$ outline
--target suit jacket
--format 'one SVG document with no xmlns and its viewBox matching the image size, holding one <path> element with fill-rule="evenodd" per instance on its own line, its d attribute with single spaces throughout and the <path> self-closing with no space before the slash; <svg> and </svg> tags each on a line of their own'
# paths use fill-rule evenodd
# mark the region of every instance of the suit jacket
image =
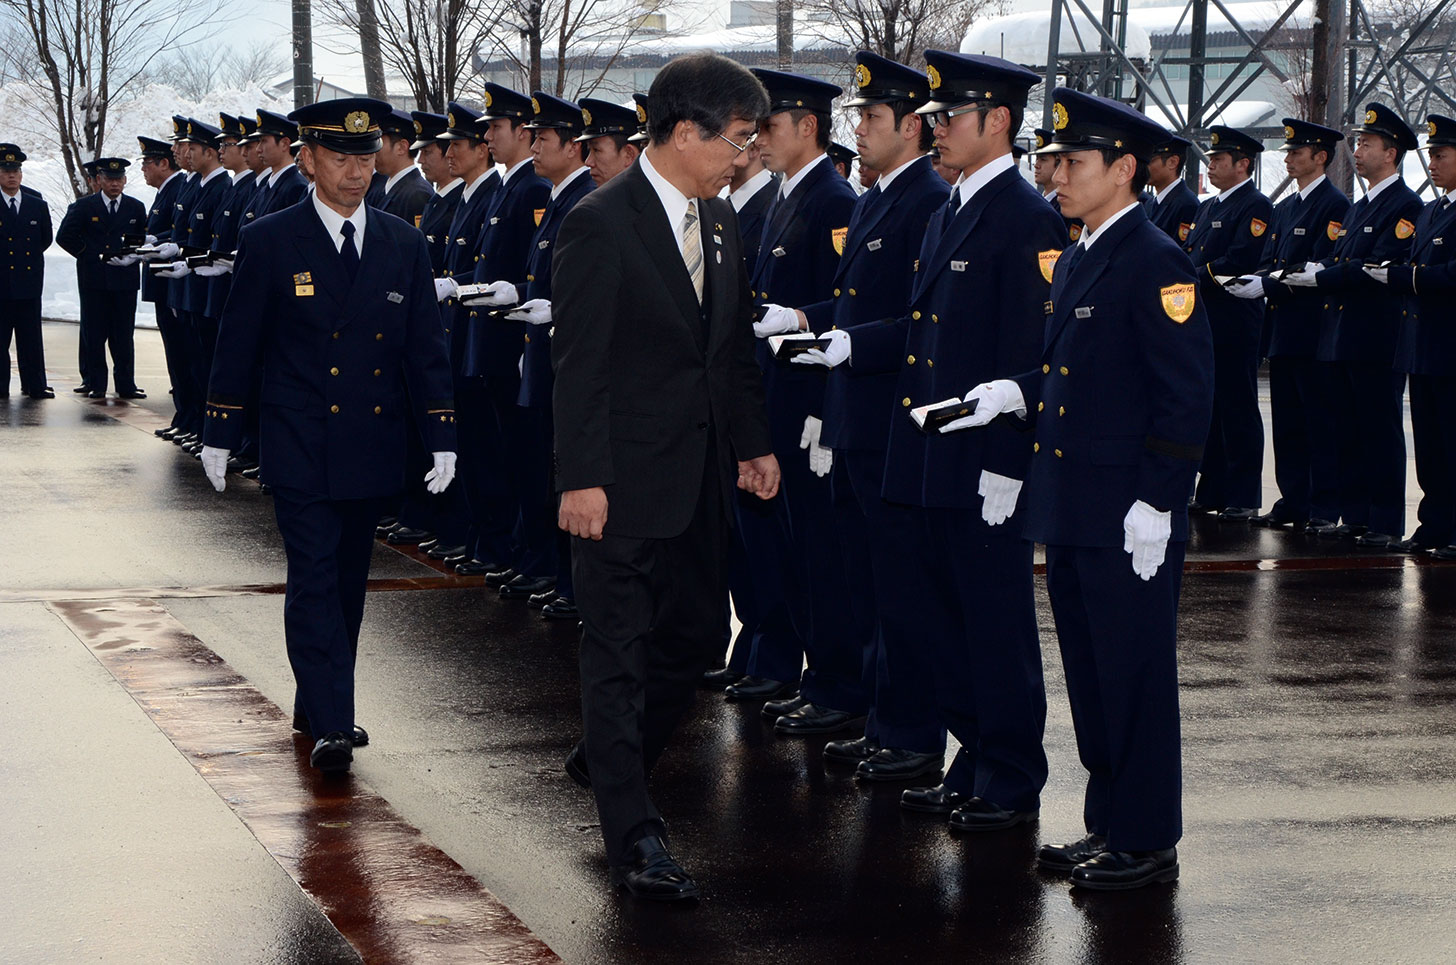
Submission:
<svg viewBox="0 0 1456 965">
<path fill-rule="evenodd" d="M 762 187 L 749 198 L 737 215 L 740 228 L 742 248 L 747 268 L 751 271 L 756 266 L 766 217 L 774 199 L 781 188 L 782 182 L 778 176 L 774 176 Z"/>
<path fill-rule="evenodd" d="M 224 208 L 224 202 L 233 187 L 228 171 L 221 170 L 205 185 L 201 185 L 192 197 L 188 217 L 188 235 L 185 243 L 193 247 L 210 250 L 215 240 L 214 220 Z M 179 280 L 185 292 L 184 310 L 199 315 L 206 315 L 209 303 L 209 293 L 212 279 L 192 273 Z"/>
<path fill-rule="evenodd" d="M 532 165 L 528 165 L 510 178 L 492 197 L 480 230 L 473 279 L 475 283 L 511 282 L 522 296 L 526 287 L 526 264 L 532 237 L 543 218 L 550 194 L 550 182 L 536 175 Z M 470 310 L 467 315 L 462 373 L 466 376 L 483 376 L 518 381 L 519 374 L 517 367 L 526 327 L 523 322 L 507 322 L 481 316 L 478 311 Z"/>
<path fill-rule="evenodd" d="M 432 192 L 423 209 L 419 226 L 425 237 L 436 277 L 444 277 L 446 246 L 452 221 L 463 195 L 464 185 L 462 181 L 444 195 Z"/>
<path fill-rule="evenodd" d="M 1273 205 L 1249 180 L 1222 201 L 1216 196 L 1203 202 L 1199 207 L 1185 245 L 1200 283 L 1200 296 L 1215 342 L 1231 342 L 1243 345 L 1257 340 L 1263 314 L 1262 306 L 1255 299 L 1239 299 L 1228 292 L 1213 276 L 1250 274 L 1259 267 L 1267 239 L 1268 228 L 1273 216 Z"/>
<path fill-rule="evenodd" d="M 300 204 L 244 228 L 240 235 L 235 283 L 221 319 L 208 393 L 204 434 L 206 445 L 235 450 L 242 439 L 250 393 L 259 368 L 264 373 L 258 400 L 263 482 L 336 499 L 374 498 L 397 494 L 404 486 L 407 415 L 414 415 L 427 451 L 454 450 L 454 414 L 447 357 L 439 323 L 427 251 L 421 234 L 395 218 L 367 215 L 359 269 L 351 285 L 332 240 L 312 204 Z"/>
<path fill-rule="evenodd" d="M 1042 322 L 1051 280 L 1051 267 L 1067 238 L 1064 221 L 1012 167 L 995 176 L 962 205 L 943 233 L 938 222 L 949 211 L 942 205 L 935 226 L 927 230 L 907 314 L 891 322 L 873 322 L 850 329 L 855 367 L 867 372 L 895 371 L 896 385 L 892 396 L 883 495 L 894 502 L 925 507 L 978 507 L 977 483 L 983 469 L 1016 479 L 1025 479 L 1031 441 L 1024 424 L 1004 419 L 979 431 L 932 435 L 921 431 L 909 416 L 910 408 L 961 395 L 979 383 L 1031 368 L 1042 349 Z"/>
<path fill-rule="evenodd" d="M 244 221 L 245 210 L 257 187 L 255 171 L 247 170 L 236 176 L 229 191 L 224 194 L 221 205 L 213 217 L 213 239 L 209 249 L 220 252 L 234 252 L 237 247 L 237 238 Z M 206 303 L 203 313 L 208 318 L 220 318 L 229 292 L 231 288 L 233 275 L 229 272 L 208 279 Z"/>
<path fill-rule="evenodd" d="M 372 173 L 370 184 L 366 191 L 364 203 L 369 206 L 377 209 L 382 208 L 385 197 L 385 186 L 388 180 L 388 176 L 377 170 Z"/>
<path fill-rule="evenodd" d="M 99 192 L 78 200 L 71 205 L 56 231 L 55 242 L 76 258 L 78 288 L 97 291 L 135 292 L 140 288 L 139 268 L 134 264 L 125 268 L 105 264 L 125 246 L 125 236 L 145 235 L 147 210 L 139 200 L 123 194 L 118 200 L 117 213 L 113 216 L 108 209 L 107 199 Z"/>
<path fill-rule="evenodd" d="M 1456 376 L 1456 327 L 1453 323 L 1452 299 L 1456 292 L 1456 203 L 1442 208 L 1442 199 L 1438 198 L 1423 209 L 1417 222 L 1409 264 L 1390 267 L 1388 278 L 1391 292 L 1405 294 L 1406 312 L 1402 319 L 1396 353 L 1395 368 L 1413 375 Z"/>
<path fill-rule="evenodd" d="M 525 299 L 552 299 L 552 273 L 554 250 L 561 225 L 569 211 L 596 186 L 588 171 L 581 171 L 548 204 L 540 225 L 533 236 L 528 258 Z M 553 327 L 549 325 L 527 325 L 521 359 L 521 383 L 518 399 L 519 405 L 550 409 L 552 390 L 551 346 Z"/>
<path fill-rule="evenodd" d="M 52 222 L 48 205 L 42 197 L 22 191 L 19 195 L 19 213 L 13 213 L 8 201 L 0 199 L 0 238 L 4 238 L 6 245 L 0 252 L 0 300 L 39 299 L 44 287 L 44 253 L 53 241 Z"/>
<path fill-rule="evenodd" d="M 180 172 L 173 176 L 157 191 L 147 217 L 146 233 L 155 237 L 159 243 L 170 241 L 172 237 L 172 228 L 178 195 L 186 184 L 186 175 Z M 158 278 L 144 267 L 141 270 L 141 298 L 146 301 L 165 303 L 170 288 L 168 279 Z"/>
<path fill-rule="evenodd" d="M 1199 203 L 1197 196 L 1181 177 L 1161 204 L 1153 195 L 1144 202 L 1144 212 L 1152 223 L 1180 245 L 1186 242 L 1189 232 L 1194 224 Z"/>
<path fill-rule="evenodd" d="M 945 206 L 951 188 L 934 170 L 928 157 L 922 157 L 898 175 L 883 193 L 875 188 L 858 197 L 834 282 L 833 298 L 803 308 L 812 331 L 820 333 L 907 315 L 917 263 L 930 219 Z M 828 372 L 820 442 L 831 448 L 884 451 L 888 439 L 898 368 L 882 372 L 861 372 L 851 361 Z"/>
<path fill-rule="evenodd" d="M 555 484 L 557 491 L 604 487 L 609 503 L 606 533 L 637 538 L 669 538 L 683 533 L 694 514 L 703 483 L 709 433 L 713 434 L 724 507 L 732 506 L 737 460 L 756 458 L 771 451 L 761 378 L 753 359 L 752 307 L 733 206 L 723 199 L 698 200 L 704 262 L 704 302 L 701 308 L 663 207 L 641 166 L 637 164 L 580 201 L 565 218 L 553 264 L 554 364 Z"/>
<path fill-rule="evenodd" d="M 400 218 L 416 228 L 420 227 L 422 217 L 426 204 L 434 195 L 433 189 L 417 167 L 411 167 L 383 197 L 382 202 L 375 206 L 388 213 Z"/>
<path fill-rule="evenodd" d="M 1172 540 L 1187 540 L 1187 503 L 1211 419 L 1213 387 L 1212 340 L 1195 275 L 1183 251 L 1136 208 L 1114 222 L 1069 272 L 1067 256 L 1060 259 L 1055 272 L 1040 366 L 1017 377 L 1035 433 L 1026 488 L 1024 537 L 1037 542 L 1069 546 L 1123 547 L 1125 515 L 1137 499 L 1172 514 Z"/>
<path fill-rule="evenodd" d="M 1420 198 L 1402 180 L 1385 187 L 1372 202 L 1366 195 L 1350 206 L 1333 251 L 1319 263 L 1326 267 L 1315 275 L 1323 299 L 1320 337 L 1316 357 L 1322 361 L 1351 361 L 1382 365 L 1394 363 L 1396 341 L 1405 308 L 1401 298 L 1392 298 L 1389 289 L 1370 278 L 1363 270 L 1364 263 L 1386 261 L 1401 264 L 1409 262 L 1415 228 L 1422 206 Z"/>
<path fill-rule="evenodd" d="M 1277 204 L 1259 270 L 1262 275 L 1278 269 L 1299 269 L 1307 262 L 1320 260 L 1330 255 L 1351 202 L 1326 178 L 1303 201 L 1297 192 Z M 1320 332 L 1323 297 L 1317 290 L 1291 287 L 1265 276 L 1263 283 L 1266 300 L 1264 330 L 1261 353 L 1265 357 L 1314 357 Z"/>
</svg>

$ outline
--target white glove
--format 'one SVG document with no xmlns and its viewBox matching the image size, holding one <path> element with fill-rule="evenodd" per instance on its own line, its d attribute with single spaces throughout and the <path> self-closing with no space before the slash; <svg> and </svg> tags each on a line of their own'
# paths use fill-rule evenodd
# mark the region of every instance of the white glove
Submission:
<svg viewBox="0 0 1456 965">
<path fill-rule="evenodd" d="M 1388 273 L 1389 269 L 1386 267 L 1367 267 L 1361 268 L 1367 275 L 1377 282 L 1383 285 L 1388 284 Z"/>
<path fill-rule="evenodd" d="M 217 492 L 223 492 L 225 488 L 225 480 L 230 450 L 203 445 L 200 455 L 200 459 L 207 478 L 212 484 Z"/>
<path fill-rule="evenodd" d="M 187 266 L 185 261 L 176 261 L 171 263 L 167 269 L 157 272 L 157 276 L 175 279 L 181 278 L 191 273 L 191 269 Z"/>
<path fill-rule="evenodd" d="M 505 317 L 509 320 L 524 321 L 532 325 L 543 325 L 552 323 L 551 301 L 547 299 L 530 299 L 519 306 Z"/>
<path fill-rule="evenodd" d="M 122 256 L 114 256 L 106 261 L 107 266 L 120 267 L 129 267 L 135 264 L 140 260 L 139 256 L 133 254 Z"/>
<path fill-rule="evenodd" d="M 831 340 L 828 349 L 815 348 L 791 359 L 795 364 L 816 364 L 832 368 L 850 360 L 852 351 L 850 335 L 846 331 L 834 329 L 821 336 Z"/>
<path fill-rule="evenodd" d="M 1150 580 L 1164 561 L 1166 547 L 1171 534 L 1171 513 L 1157 510 L 1139 499 L 1132 505 L 1124 520 L 1125 541 L 1124 550 L 1130 553 L 1133 571 L 1144 581 Z"/>
<path fill-rule="evenodd" d="M 514 304 L 520 300 L 515 285 L 505 281 L 497 281 L 491 283 L 482 294 L 462 300 L 464 305 L 473 306 L 502 307 Z"/>
<path fill-rule="evenodd" d="M 822 478 L 832 470 L 833 453 L 831 449 L 821 446 L 822 421 L 818 417 L 807 416 L 800 442 L 800 449 L 808 449 L 810 470 Z"/>
<path fill-rule="evenodd" d="M 983 497 L 982 518 L 989 525 L 993 526 L 1002 524 L 1014 513 L 1017 500 L 1023 484 L 1022 480 L 1000 475 L 983 469 L 979 481 L 978 494 Z"/>
<path fill-rule="evenodd" d="M 764 306 L 761 318 L 753 323 L 755 337 L 764 338 L 774 335 L 800 332 L 800 314 L 796 309 L 770 304 Z"/>
<path fill-rule="evenodd" d="M 200 266 L 194 270 L 198 276 L 211 278 L 220 276 L 228 273 L 232 271 L 232 267 L 230 263 L 219 261 L 209 265 L 204 265 Z"/>
<path fill-rule="evenodd" d="M 435 295 L 437 302 L 442 302 L 448 298 L 453 297 L 458 289 L 459 285 L 453 278 L 437 278 L 433 280 Z"/>
<path fill-rule="evenodd" d="M 180 252 L 180 247 L 176 244 L 171 242 L 161 244 L 154 256 L 158 260 L 168 260 L 175 259 Z"/>
<path fill-rule="evenodd" d="M 1301 270 L 1285 274 L 1282 279 L 1283 284 L 1293 287 L 1317 287 L 1316 274 L 1323 269 L 1323 265 L 1314 262 L 1310 262 L 1305 264 Z"/>
<path fill-rule="evenodd" d="M 1019 385 L 1011 380 L 996 380 L 976 387 L 966 394 L 963 401 L 969 402 L 974 399 L 977 403 L 976 410 L 969 416 L 949 422 L 939 429 L 943 433 L 970 427 L 984 426 L 1003 413 L 1014 413 L 1024 418 L 1026 413 L 1026 405 Z"/>
<path fill-rule="evenodd" d="M 524 352 L 518 360 L 518 375 L 523 377 L 524 357 Z"/>
<path fill-rule="evenodd" d="M 1236 297 L 1243 299 L 1257 299 L 1265 296 L 1262 279 L 1253 275 L 1245 275 L 1238 278 L 1239 284 L 1227 286 L 1225 290 Z"/>
<path fill-rule="evenodd" d="M 150 234 L 146 234 L 144 238 L 145 245 L 156 245 L 158 241 L 157 236 Z"/>
<path fill-rule="evenodd" d="M 454 451 L 441 451 L 432 453 L 434 465 L 424 478 L 429 493 L 438 494 L 444 491 L 454 479 L 457 456 Z"/>
</svg>

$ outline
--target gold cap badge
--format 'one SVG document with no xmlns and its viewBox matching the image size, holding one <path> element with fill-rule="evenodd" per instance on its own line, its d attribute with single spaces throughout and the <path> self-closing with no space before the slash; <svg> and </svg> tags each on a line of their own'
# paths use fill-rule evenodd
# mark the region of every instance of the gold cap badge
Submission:
<svg viewBox="0 0 1456 965">
<path fill-rule="evenodd" d="M 1053 114 L 1053 129 L 1059 131 L 1065 129 L 1069 123 L 1069 116 L 1066 108 L 1064 104 L 1059 102 L 1054 105 Z"/>
<path fill-rule="evenodd" d="M 347 132 L 352 133 L 364 133 L 370 128 L 370 118 L 367 112 L 361 111 L 354 111 L 345 116 L 344 123 L 344 127 Z"/>
<path fill-rule="evenodd" d="M 585 126 L 592 126 L 592 115 L 588 109 L 583 108 L 581 112 L 582 114 L 583 122 Z"/>
<path fill-rule="evenodd" d="M 941 86 L 942 80 L 937 68 L 930 64 L 927 68 L 927 77 L 931 90 L 936 90 Z"/>
<path fill-rule="evenodd" d="M 1286 140 L 1292 140 L 1296 137 L 1294 129 L 1290 126 L 1286 125 L 1284 128 L 1284 135 Z"/>
<path fill-rule="evenodd" d="M 531 100 L 531 104 L 533 113 L 538 115 L 542 113 L 541 106 L 537 98 L 533 96 Z"/>
<path fill-rule="evenodd" d="M 863 64 L 856 65 L 854 76 L 854 80 L 856 87 L 862 89 L 868 86 L 871 81 L 871 74 L 868 68 Z"/>
<path fill-rule="evenodd" d="M 1365 120 L 1365 124 L 1373 124 L 1377 122 L 1378 118 L 1377 112 L 1372 109 L 1366 111 Z"/>
</svg>

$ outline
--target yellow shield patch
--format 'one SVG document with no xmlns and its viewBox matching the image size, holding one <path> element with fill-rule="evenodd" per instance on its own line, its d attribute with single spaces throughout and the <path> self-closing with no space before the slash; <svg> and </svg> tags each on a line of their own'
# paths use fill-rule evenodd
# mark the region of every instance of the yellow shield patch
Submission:
<svg viewBox="0 0 1456 965">
<path fill-rule="evenodd" d="M 534 209 L 534 221 L 537 226 L 539 226 L 543 217 L 545 212 L 545 207 L 540 209 Z"/>
<path fill-rule="evenodd" d="M 1075 224 L 1068 225 L 1068 232 L 1070 240 L 1074 242 L 1079 240 L 1082 234 L 1083 228 L 1081 225 Z"/>
<path fill-rule="evenodd" d="M 1395 233 L 1397 238 L 1403 240 L 1410 238 L 1415 233 L 1415 227 L 1413 223 L 1406 219 L 1400 219 L 1395 228 Z"/>
<path fill-rule="evenodd" d="M 1179 324 L 1183 324 L 1192 315 L 1195 306 L 1196 284 L 1190 283 L 1163 287 L 1160 291 L 1161 300 L 1164 311 L 1172 320 Z"/>
<path fill-rule="evenodd" d="M 1327 238 L 1331 241 L 1335 241 L 1339 238 L 1342 227 L 1342 223 L 1335 221 L 1330 221 L 1327 226 Z"/>
<path fill-rule="evenodd" d="M 1267 223 L 1257 218 L 1252 218 L 1250 224 L 1250 228 L 1251 234 L 1255 237 L 1262 237 L 1267 229 Z"/>
<path fill-rule="evenodd" d="M 1186 241 L 1189 234 L 1193 226 L 1191 223 L 1180 223 L 1178 231 L 1179 241 Z"/>
<path fill-rule="evenodd" d="M 415 228 L 419 228 L 422 220 L 422 215 L 415 215 L 413 219 Z"/>
<path fill-rule="evenodd" d="M 1040 270 L 1044 279 L 1050 284 L 1053 280 L 1054 268 L 1062 252 L 1058 250 L 1039 251 L 1037 256 Z"/>
<path fill-rule="evenodd" d="M 831 238 L 834 249 L 838 255 L 842 255 L 847 237 L 848 226 L 831 230 Z"/>
</svg>

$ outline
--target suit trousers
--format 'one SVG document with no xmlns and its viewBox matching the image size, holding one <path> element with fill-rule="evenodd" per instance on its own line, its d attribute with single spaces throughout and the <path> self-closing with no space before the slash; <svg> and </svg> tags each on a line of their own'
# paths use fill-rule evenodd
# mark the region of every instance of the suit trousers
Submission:
<svg viewBox="0 0 1456 965">
<path fill-rule="evenodd" d="M 515 418 L 517 390 L 498 380 L 456 374 L 455 397 L 459 454 L 458 466 L 471 529 L 467 549 L 476 560 L 513 567 L 518 555 L 519 503 L 513 499 L 507 462 L 517 458 L 519 450 L 508 447 L 507 429 L 520 424 Z M 502 414 L 508 414 L 514 419 L 510 426 L 502 422 Z"/>
<path fill-rule="evenodd" d="M 1195 494 L 1197 502 L 1216 510 L 1228 507 L 1260 508 L 1262 502 L 1261 480 L 1264 445 L 1264 430 L 1257 396 L 1258 336 L 1256 328 L 1250 337 L 1221 339 L 1214 342 L 1214 400 L 1212 417 Z"/>
<path fill-rule="evenodd" d="M 190 431 L 200 432 L 202 428 L 195 417 L 196 401 L 199 397 L 205 398 L 206 384 L 196 388 L 191 358 L 192 335 L 186 321 L 166 303 L 165 291 L 155 305 L 158 328 L 161 334 L 175 412 L 173 424 Z"/>
<path fill-rule="evenodd" d="M 315 738 L 336 732 L 349 733 L 354 725 L 354 670 L 376 525 L 383 510 L 394 503 L 393 499 L 332 500 L 326 496 L 275 486 L 273 493 L 275 514 L 287 556 L 287 578 L 285 602 L 285 633 L 289 660 L 296 680 L 296 707 L 303 710 Z"/>
<path fill-rule="evenodd" d="M 662 820 L 647 791 L 647 780 L 679 720 L 693 704 L 698 681 L 721 648 L 721 608 L 726 588 L 723 554 L 728 524 L 713 445 L 709 443 L 696 508 L 685 531 L 669 539 L 647 539 L 607 534 L 599 541 L 574 538 L 572 549 L 574 586 L 583 621 L 580 660 L 586 755 L 610 865 L 625 865 L 631 846 L 642 836 L 663 833 Z"/>
<path fill-rule="evenodd" d="M 117 393 L 135 391 L 134 330 L 137 295 L 136 291 L 110 291 L 83 288 L 79 291 L 81 320 L 80 329 L 80 349 L 86 356 L 81 365 L 82 380 L 94 391 L 106 391 L 108 384 L 106 355 L 109 348 Z"/>
<path fill-rule="evenodd" d="M 746 675 L 750 656 L 763 634 L 761 608 L 758 601 L 755 577 L 749 562 L 741 525 L 734 526 L 726 539 L 725 560 L 727 579 L 728 599 L 724 599 L 722 632 L 724 665 L 742 675 Z M 747 493 L 738 490 L 735 494 L 734 519 L 738 519 L 741 512 L 753 510 L 746 501 L 763 502 Z M 735 637 L 732 628 L 732 618 L 736 615 L 741 625 Z"/>
<path fill-rule="evenodd" d="M 737 525 L 732 538 L 742 543 L 743 558 L 730 572 L 730 582 L 736 602 L 747 602 L 749 607 L 740 606 L 738 614 L 747 635 L 739 637 L 751 646 L 741 659 L 735 651 L 731 662 L 749 675 L 780 681 L 799 681 L 802 675 L 804 647 L 800 627 L 805 619 L 791 612 L 787 587 L 796 577 L 790 567 L 791 555 L 787 513 L 779 507 L 788 499 L 781 488 L 780 493 L 770 502 L 741 496 L 736 499 L 734 509 Z"/>
<path fill-rule="evenodd" d="M 1275 474 L 1280 496 L 1271 511 L 1298 523 L 1311 518 L 1333 520 L 1338 517 L 1338 462 L 1334 448 L 1316 443 L 1323 438 L 1320 423 L 1329 420 L 1326 380 L 1320 363 L 1309 357 L 1278 356 L 1269 359 L 1269 379 L 1271 406 L 1271 431 L 1275 462 Z"/>
<path fill-rule="evenodd" d="M 515 432 L 516 446 L 511 450 L 512 488 L 518 497 L 520 519 L 519 530 L 519 554 L 515 562 L 518 572 L 534 578 L 559 576 L 559 538 L 561 531 L 557 525 L 557 501 L 553 488 L 553 417 L 550 407 L 526 407 L 517 405 L 511 416 L 518 427 Z"/>
<path fill-rule="evenodd" d="M 4 384 L 7 395 L 11 368 L 10 347 L 13 335 L 21 393 L 39 393 L 47 387 L 41 316 L 41 299 L 0 299 L 0 359 L 4 363 L 5 380 Z"/>
<path fill-rule="evenodd" d="M 1046 546 L 1048 592 L 1057 630 L 1080 760 L 1089 773 L 1083 805 L 1086 831 L 1106 836 L 1110 850 L 1155 850 L 1173 847 L 1181 837 L 1181 745 L 1176 656 L 1176 619 L 1186 543 L 1169 542 L 1163 564 L 1151 580 L 1143 581 L 1131 568 L 1130 555 L 1119 547 Z"/>
<path fill-rule="evenodd" d="M 1423 494 L 1417 511 L 1418 525 L 1414 537 L 1429 545 L 1444 546 L 1456 542 L 1456 376 L 1410 375 L 1410 404 L 1416 474 Z"/>
<path fill-rule="evenodd" d="M 1337 432 L 1336 441 L 1339 468 L 1340 512 L 1343 522 L 1353 526 L 1367 526 L 1371 532 L 1397 537 L 1404 532 L 1406 453 L 1404 427 L 1404 373 L 1392 372 L 1388 361 L 1382 364 L 1374 362 L 1337 362 L 1332 365 L 1331 423 Z"/>
<path fill-rule="evenodd" d="M 190 385 L 191 390 L 197 391 L 197 397 L 191 401 L 197 413 L 198 422 L 202 422 L 206 399 L 206 388 L 210 375 L 217 344 L 219 320 L 199 313 L 189 313 L 191 338 L 191 367 L 193 375 Z"/>
<path fill-rule="evenodd" d="M 886 505 L 880 495 L 886 456 L 879 450 L 836 450 L 830 476 L 834 525 L 844 563 L 846 591 L 843 601 L 849 620 L 850 632 L 830 647 L 832 652 L 825 655 L 826 662 L 838 664 L 844 691 L 837 709 L 867 714 L 866 736 L 877 736 L 876 690 L 882 640 L 879 616 L 878 586 L 890 576 L 882 571 L 889 560 L 877 559 L 873 549 L 880 536 L 871 530 L 881 524 Z"/>
</svg>

